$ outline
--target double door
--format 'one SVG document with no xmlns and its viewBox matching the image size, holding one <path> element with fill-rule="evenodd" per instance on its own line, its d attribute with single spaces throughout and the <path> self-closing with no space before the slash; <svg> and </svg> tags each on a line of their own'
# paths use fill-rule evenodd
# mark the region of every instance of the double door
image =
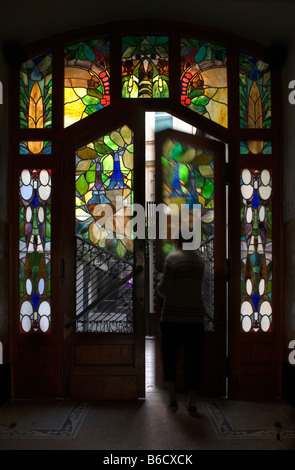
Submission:
<svg viewBox="0 0 295 470">
<path fill-rule="evenodd" d="M 146 143 L 144 118 L 139 115 L 135 118 L 128 116 L 111 126 L 100 126 L 100 131 L 90 132 L 84 141 L 72 141 L 67 150 L 75 159 L 75 169 L 67 171 L 66 187 L 72 188 L 67 195 L 72 210 L 65 216 L 64 235 L 71 243 L 64 244 L 66 273 L 63 285 L 64 292 L 71 292 L 65 311 L 64 326 L 65 352 L 65 394 L 74 398 L 89 399 L 134 399 L 145 396 L 146 383 L 145 364 L 145 339 L 148 334 L 155 337 L 155 359 L 156 381 L 159 386 L 163 385 L 161 366 L 160 339 L 158 324 L 159 305 L 153 280 L 155 272 L 162 269 L 166 254 L 171 250 L 171 217 L 167 219 L 167 236 L 159 236 L 159 219 L 153 221 L 155 230 L 151 230 L 151 210 L 157 212 L 163 202 L 168 211 L 188 207 L 190 221 L 193 207 L 199 207 L 201 217 L 198 221 L 201 233 L 199 250 L 206 261 L 206 279 L 204 294 L 207 312 L 204 371 L 204 393 L 225 395 L 226 329 L 225 214 L 224 147 L 221 143 L 170 129 L 155 134 L 155 199 L 147 204 L 145 187 L 146 177 Z M 69 157 L 68 164 L 74 166 Z"/>
</svg>

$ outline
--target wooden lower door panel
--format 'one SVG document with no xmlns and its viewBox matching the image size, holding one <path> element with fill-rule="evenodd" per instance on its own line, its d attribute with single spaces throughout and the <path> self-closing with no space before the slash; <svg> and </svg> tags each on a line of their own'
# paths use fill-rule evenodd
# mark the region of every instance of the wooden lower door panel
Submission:
<svg viewBox="0 0 295 470">
<path fill-rule="evenodd" d="M 39 337 L 28 337 L 19 339 L 19 343 L 15 345 L 15 352 L 14 359 L 11 366 L 11 391 L 13 398 L 34 399 L 53 399 L 60 395 L 62 387 L 62 375 L 61 360 L 58 354 L 58 351 L 51 339 L 51 338 Z"/>
<path fill-rule="evenodd" d="M 239 336 L 239 342 L 236 341 L 232 361 L 234 366 L 231 373 L 229 382 L 229 386 L 230 397 L 243 400 L 277 399 L 280 395 L 281 374 L 279 365 L 277 359 L 278 355 L 274 338 L 272 334 L 243 334 Z"/>
<path fill-rule="evenodd" d="M 119 365 L 134 365 L 134 344 L 89 344 L 85 345 L 77 344 L 75 346 L 75 365 L 108 365 L 112 366 Z"/>
<path fill-rule="evenodd" d="M 139 398 L 139 376 L 141 372 L 141 368 L 138 363 L 136 351 L 137 345 L 136 340 L 132 337 L 125 337 L 117 338 L 113 336 L 103 338 L 99 336 L 88 335 L 82 336 L 73 336 L 67 344 L 67 353 L 65 365 L 65 379 L 66 395 L 72 399 L 89 400 L 133 400 Z"/>
</svg>

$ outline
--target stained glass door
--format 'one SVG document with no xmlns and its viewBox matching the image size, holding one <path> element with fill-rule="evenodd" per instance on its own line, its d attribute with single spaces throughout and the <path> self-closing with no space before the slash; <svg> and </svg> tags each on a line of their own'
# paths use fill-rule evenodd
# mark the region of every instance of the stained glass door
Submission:
<svg viewBox="0 0 295 470">
<path fill-rule="evenodd" d="M 181 208 L 186 208 L 188 212 L 187 227 L 183 227 L 183 221 L 181 217 L 178 227 L 180 231 L 187 230 L 192 233 L 196 248 L 204 259 L 206 264 L 203 292 L 203 296 L 206 310 L 205 327 L 205 349 L 203 365 L 203 394 L 224 396 L 226 392 L 226 378 L 225 374 L 226 354 L 226 231 L 225 182 L 224 178 L 225 158 L 225 149 L 222 143 L 173 130 L 167 130 L 156 134 L 156 153 L 157 179 L 156 198 L 158 204 L 164 203 L 171 216 L 176 212 L 181 213 Z M 177 228 L 171 221 L 170 228 L 167 232 L 167 238 L 158 240 L 157 270 L 162 271 L 166 256 L 173 248 L 173 239 Z M 160 338 L 158 338 L 158 356 L 157 360 L 158 382 L 161 383 L 160 358 Z M 179 388 L 182 384 L 182 369 L 180 361 L 179 372 Z M 200 218 L 195 218 L 193 210 L 199 208 Z"/>
<path fill-rule="evenodd" d="M 64 291 L 70 294 L 68 310 L 70 314 L 65 319 L 66 348 L 65 361 L 65 373 L 66 395 L 78 399 L 134 399 L 145 396 L 144 365 L 144 293 L 142 287 L 144 275 L 144 239 L 134 235 L 133 212 L 135 204 L 144 206 L 144 184 L 144 168 L 137 157 L 140 151 L 140 133 L 144 131 L 140 117 L 117 117 L 89 128 L 86 136 L 73 138 L 68 143 L 66 152 L 70 155 L 65 183 L 69 190 L 66 196 L 70 209 L 65 215 L 65 238 L 72 241 L 66 244 L 66 258 L 72 260 L 65 267 Z"/>
</svg>

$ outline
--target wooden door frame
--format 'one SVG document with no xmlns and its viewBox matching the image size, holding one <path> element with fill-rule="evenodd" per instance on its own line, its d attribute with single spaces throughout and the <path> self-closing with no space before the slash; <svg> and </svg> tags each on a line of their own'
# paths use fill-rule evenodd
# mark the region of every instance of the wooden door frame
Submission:
<svg viewBox="0 0 295 470">
<path fill-rule="evenodd" d="M 34 390 L 43 397 L 46 390 L 53 396 L 63 396 L 62 358 L 63 354 L 63 302 L 61 286 L 60 261 L 64 253 L 59 236 L 60 223 L 59 190 L 62 186 L 63 168 L 61 156 L 64 150 L 64 143 L 75 139 L 76 135 L 87 135 L 87 129 L 105 121 L 128 107 L 128 112 L 165 110 L 229 145 L 229 255 L 231 270 L 229 285 L 230 298 L 229 309 L 230 330 L 229 335 L 230 376 L 232 380 L 229 392 L 232 397 L 242 398 L 257 394 L 258 387 L 262 394 L 276 396 L 280 394 L 281 384 L 283 317 L 282 297 L 283 269 L 283 217 L 280 199 L 283 172 L 282 163 L 282 113 L 281 70 L 272 68 L 272 128 L 268 129 L 240 129 L 239 124 L 239 50 L 264 60 L 267 50 L 264 46 L 228 33 L 188 24 L 144 21 L 135 23 L 130 21 L 96 26 L 42 39 L 24 47 L 24 53 L 27 59 L 51 50 L 53 55 L 53 73 L 54 79 L 52 128 L 40 129 L 21 129 L 19 125 L 19 81 L 18 68 L 11 66 L 9 70 L 9 144 L 8 157 L 9 161 L 8 176 L 10 184 L 8 189 L 9 205 L 9 265 L 10 353 L 12 396 L 26 396 Z M 19 333 L 18 284 L 18 207 L 18 180 L 15 172 L 24 167 L 42 166 L 52 168 L 55 186 L 52 190 L 53 204 L 52 260 L 54 311 L 52 318 L 52 332 L 49 339 L 45 335 L 21 337 Z M 274 314 L 273 331 L 268 334 L 241 334 L 239 323 L 240 293 L 240 236 L 239 179 L 240 169 L 250 164 L 262 169 L 263 165 L 273 170 L 275 184 L 273 188 L 273 211 L 276 222 L 273 227 L 273 269 L 274 285 L 273 308 Z M 109 35 L 111 39 L 111 102 L 110 106 L 68 128 L 63 128 L 63 44 Z M 180 41 L 182 37 L 201 39 L 224 44 L 228 50 L 228 127 L 224 128 L 181 105 L 179 97 Z M 125 34 L 165 34 L 170 36 L 170 95 L 168 99 L 128 100 L 121 98 L 121 36 Z M 51 140 L 53 144 L 52 157 L 19 156 L 19 143 L 23 140 Z M 271 156 L 242 156 L 239 150 L 241 140 L 272 140 L 273 152 Z M 33 350 L 51 348 L 48 356 L 40 354 L 40 365 L 24 363 L 20 359 L 25 357 L 20 350 L 32 358 Z M 259 349 L 258 345 L 269 349 L 268 364 L 259 364 Z M 252 363 L 244 363 L 245 354 L 252 354 Z M 254 381 L 253 370 L 259 379 Z M 31 375 L 28 380 L 28 369 Z"/>
</svg>

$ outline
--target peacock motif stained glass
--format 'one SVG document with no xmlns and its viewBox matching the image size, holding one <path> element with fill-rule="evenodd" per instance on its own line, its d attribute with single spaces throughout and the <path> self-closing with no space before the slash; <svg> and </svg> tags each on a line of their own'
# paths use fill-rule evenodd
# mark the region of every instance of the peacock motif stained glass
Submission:
<svg viewBox="0 0 295 470">
<path fill-rule="evenodd" d="M 133 201 L 133 132 L 127 125 L 101 137 L 76 151 L 76 234 L 95 244 L 112 252 L 122 258 L 131 259 L 133 255 L 133 240 L 126 227 L 131 217 L 130 209 Z"/>
</svg>

